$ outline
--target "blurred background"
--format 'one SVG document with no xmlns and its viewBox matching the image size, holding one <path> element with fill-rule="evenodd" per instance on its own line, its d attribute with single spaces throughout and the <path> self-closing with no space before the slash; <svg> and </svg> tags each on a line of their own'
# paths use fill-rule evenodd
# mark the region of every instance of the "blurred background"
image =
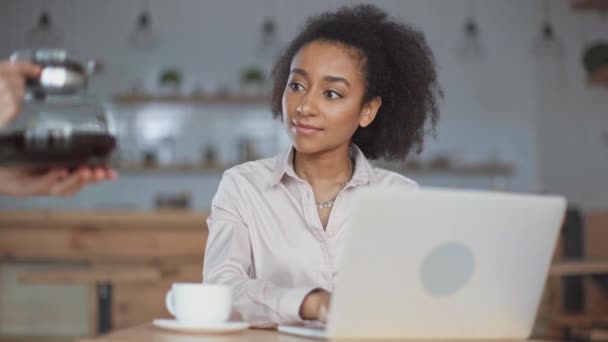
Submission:
<svg viewBox="0 0 608 342">
<path fill-rule="evenodd" d="M 235 164 L 276 154 L 290 144 L 280 124 L 269 113 L 269 74 L 275 55 L 294 37 L 308 16 L 358 2 L 335 0 L 168 0 L 0 0 L 0 59 L 7 59 L 14 50 L 45 46 L 60 47 L 81 58 L 101 60 L 105 69 L 89 84 L 89 94 L 102 101 L 112 117 L 119 148 L 113 159 L 121 179 L 91 187 L 70 199 L 0 197 L 0 320 L 0 336 L 84 336 L 141 323 L 164 315 L 164 290 L 174 280 L 200 281 L 205 217 L 224 170 Z M 436 138 L 428 137 L 423 154 L 410 156 L 405 163 L 377 163 L 407 175 L 425 186 L 441 186 L 566 195 L 571 205 L 569 238 L 562 237 L 557 255 L 579 259 L 608 257 L 602 246 L 608 246 L 608 180 L 608 57 L 608 1 L 560 0 L 387 0 L 370 2 L 423 31 L 437 59 L 440 82 L 445 92 Z M 564 336 L 608 318 L 600 283 L 580 273 L 567 284 L 555 276 L 552 291 L 546 291 L 537 333 L 544 336 Z M 608 272 L 608 264 L 599 263 L 594 271 Z"/>
</svg>

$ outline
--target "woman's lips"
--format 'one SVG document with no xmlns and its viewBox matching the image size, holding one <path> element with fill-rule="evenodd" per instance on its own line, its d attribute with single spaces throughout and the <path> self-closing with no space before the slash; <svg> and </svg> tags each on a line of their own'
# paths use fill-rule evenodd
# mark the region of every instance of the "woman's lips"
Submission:
<svg viewBox="0 0 608 342">
<path fill-rule="evenodd" d="M 294 131 L 297 133 L 302 134 L 312 134 L 317 133 L 324 130 L 320 128 L 312 125 L 308 125 L 294 121 L 292 123 Z"/>
</svg>

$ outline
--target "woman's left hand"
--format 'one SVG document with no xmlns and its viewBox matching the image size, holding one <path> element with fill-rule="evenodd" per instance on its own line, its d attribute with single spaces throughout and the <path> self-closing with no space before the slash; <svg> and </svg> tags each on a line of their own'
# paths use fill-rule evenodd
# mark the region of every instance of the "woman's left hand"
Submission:
<svg viewBox="0 0 608 342">
<path fill-rule="evenodd" d="M 331 297 L 331 293 L 321 289 L 310 292 L 305 298 L 301 306 L 300 313 L 301 318 L 305 320 L 318 320 L 323 322 L 327 322 L 327 317 L 330 307 Z"/>
</svg>

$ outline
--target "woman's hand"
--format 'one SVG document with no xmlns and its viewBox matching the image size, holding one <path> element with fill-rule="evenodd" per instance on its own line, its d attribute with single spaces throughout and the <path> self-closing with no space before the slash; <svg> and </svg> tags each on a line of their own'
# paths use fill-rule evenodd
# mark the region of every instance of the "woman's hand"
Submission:
<svg viewBox="0 0 608 342">
<path fill-rule="evenodd" d="M 25 90 L 25 83 L 27 78 L 35 78 L 40 72 L 40 67 L 34 64 L 27 62 L 14 62 L 2 61 L 0 64 L 0 128 L 8 125 L 15 117 L 19 113 L 23 99 Z"/>
<path fill-rule="evenodd" d="M 16 196 L 54 196 L 69 197 L 74 195 L 86 186 L 94 184 L 103 181 L 116 179 L 118 176 L 116 172 L 104 167 L 82 167 L 73 172 L 69 172 L 64 169 L 54 169 L 43 171 L 21 167 L 0 167 L 0 194 Z"/>
<path fill-rule="evenodd" d="M 319 289 L 311 292 L 305 298 L 300 308 L 300 317 L 305 320 L 318 320 L 323 322 L 327 322 L 327 315 L 329 311 L 331 298 L 331 294 L 324 290 Z"/>
</svg>

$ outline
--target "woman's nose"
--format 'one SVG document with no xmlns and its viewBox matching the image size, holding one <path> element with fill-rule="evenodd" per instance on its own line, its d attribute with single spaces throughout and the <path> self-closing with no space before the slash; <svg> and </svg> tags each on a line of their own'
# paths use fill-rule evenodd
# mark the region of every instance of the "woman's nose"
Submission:
<svg viewBox="0 0 608 342">
<path fill-rule="evenodd" d="M 298 104 L 296 108 L 297 113 L 303 116 L 305 116 L 316 115 L 317 113 L 316 105 L 315 104 L 310 93 L 309 93 L 305 95 L 304 95 L 301 100 Z"/>
</svg>

